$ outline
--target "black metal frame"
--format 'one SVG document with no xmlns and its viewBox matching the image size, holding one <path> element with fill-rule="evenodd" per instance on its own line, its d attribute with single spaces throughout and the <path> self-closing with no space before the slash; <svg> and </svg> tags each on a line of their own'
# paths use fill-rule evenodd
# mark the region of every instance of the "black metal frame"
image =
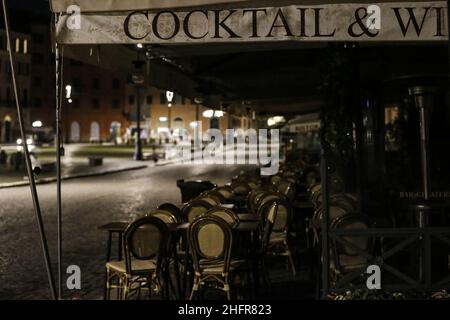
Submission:
<svg viewBox="0 0 450 320">
<path fill-rule="evenodd" d="M 436 239 L 450 247 L 450 227 L 429 227 L 425 228 L 373 228 L 362 230 L 334 230 L 329 232 L 330 239 L 344 245 L 349 247 L 368 260 L 361 268 L 348 273 L 339 278 L 335 283 L 328 282 L 322 294 L 326 295 L 331 291 L 335 292 L 346 291 L 350 288 L 362 288 L 361 284 L 360 286 L 351 283 L 366 271 L 367 266 L 374 264 L 378 265 L 381 269 L 390 273 L 403 282 L 383 285 L 382 289 L 405 290 L 432 291 L 437 290 L 450 289 L 450 273 L 444 278 L 434 282 L 432 280 L 432 239 Z M 415 244 L 423 253 L 422 263 L 424 279 L 414 279 L 390 265 L 385 261 L 404 249 Z M 382 243 L 386 238 L 405 238 L 384 253 L 382 249 L 379 253 L 369 252 L 346 240 L 349 237 L 363 237 L 377 239 Z"/>
</svg>

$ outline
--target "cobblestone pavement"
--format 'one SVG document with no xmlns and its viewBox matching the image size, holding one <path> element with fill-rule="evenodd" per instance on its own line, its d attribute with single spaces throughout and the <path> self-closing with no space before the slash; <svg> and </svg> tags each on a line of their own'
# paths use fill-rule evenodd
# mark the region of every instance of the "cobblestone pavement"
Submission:
<svg viewBox="0 0 450 320">
<path fill-rule="evenodd" d="M 65 290 L 63 298 L 101 299 L 102 295 L 104 266 L 106 251 L 107 234 L 97 230 L 97 226 L 111 221 L 124 220 L 129 221 L 164 202 L 181 203 L 181 196 L 176 184 L 176 179 L 207 179 L 219 184 L 226 183 L 244 167 L 233 166 L 169 165 L 97 177 L 72 180 L 63 182 L 63 231 L 64 269 L 73 264 L 80 266 L 82 273 L 82 290 L 77 292 Z M 49 299 L 50 295 L 34 214 L 29 187 L 18 187 L 9 189 L 0 189 L 0 299 Z M 39 193 L 52 261 L 56 263 L 56 197 L 55 184 L 38 185 Z M 54 266 L 56 277 L 56 264 Z"/>
</svg>

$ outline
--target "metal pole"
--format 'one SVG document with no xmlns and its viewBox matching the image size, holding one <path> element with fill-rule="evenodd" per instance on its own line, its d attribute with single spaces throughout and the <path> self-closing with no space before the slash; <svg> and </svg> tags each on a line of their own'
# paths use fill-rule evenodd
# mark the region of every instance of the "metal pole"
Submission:
<svg viewBox="0 0 450 320">
<path fill-rule="evenodd" d="M 424 203 L 416 205 L 415 209 L 417 216 L 419 228 L 426 228 L 428 225 L 428 221 L 431 210 L 431 208 L 428 203 L 430 192 L 430 165 L 429 142 L 429 110 L 432 106 L 432 96 L 435 91 L 435 89 L 431 87 L 413 87 L 409 89 L 409 94 L 414 97 L 416 107 L 419 108 L 420 118 L 420 138 L 421 160 L 421 165 L 424 199 Z M 424 251 L 428 250 L 426 242 L 422 247 L 419 257 L 419 279 L 423 281 L 424 275 L 427 275 L 427 260 L 425 256 Z M 423 240 L 422 235 L 419 239 Z"/>
<path fill-rule="evenodd" d="M 141 111 L 140 98 L 141 100 L 140 93 L 140 87 L 138 84 L 136 88 L 137 92 L 137 134 L 136 143 L 135 160 L 139 161 L 143 160 L 142 150 L 141 133 Z"/>
<path fill-rule="evenodd" d="M 432 106 L 431 98 L 434 92 L 435 94 L 435 89 L 431 87 L 413 87 L 409 89 L 409 94 L 414 97 L 416 106 L 419 110 L 420 116 L 420 138 L 421 160 L 421 165 L 423 188 L 425 202 L 429 199 L 430 187 L 430 172 L 429 139 L 429 110 Z"/>
<path fill-rule="evenodd" d="M 4 15 L 6 33 L 8 46 L 8 50 L 10 63 L 13 86 L 16 103 L 17 112 L 24 153 L 27 170 L 33 202 L 34 210 L 41 242 L 41 245 L 44 257 L 48 280 L 52 299 L 56 300 L 57 297 L 55 287 L 53 274 L 52 272 L 46 236 L 42 219 L 41 211 L 31 162 L 27 142 L 23 117 L 22 110 L 20 105 L 17 87 L 15 69 L 10 36 L 9 23 L 7 9 L 6 0 L 2 0 Z"/>
<path fill-rule="evenodd" d="M 322 299 L 328 299 L 329 283 L 329 248 L 328 243 L 329 221 L 329 213 L 328 198 L 329 194 L 328 189 L 328 167 L 324 150 L 322 148 L 321 157 L 321 165 L 320 169 L 321 175 L 321 185 L 322 207 L 323 211 L 321 225 L 322 247 Z"/>
<path fill-rule="evenodd" d="M 169 135 L 171 132 L 171 121 L 172 115 L 170 103 L 168 105 L 168 125 Z"/>
<path fill-rule="evenodd" d="M 56 161 L 57 159 L 56 167 L 57 183 L 56 181 L 57 189 L 57 240 L 58 262 L 58 299 L 62 299 L 62 215 L 61 178 L 61 111 L 60 88 L 63 85 L 60 82 L 60 59 L 59 46 L 55 41 L 55 46 L 56 88 Z"/>
</svg>

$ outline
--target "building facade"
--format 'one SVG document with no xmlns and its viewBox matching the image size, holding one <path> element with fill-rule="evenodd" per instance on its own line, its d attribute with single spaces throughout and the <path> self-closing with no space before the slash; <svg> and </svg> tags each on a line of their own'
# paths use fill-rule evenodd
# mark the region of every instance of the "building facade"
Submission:
<svg viewBox="0 0 450 320">
<path fill-rule="evenodd" d="M 122 136 L 128 126 L 128 112 L 124 103 L 125 95 L 125 87 L 126 79 L 121 75 L 73 60 L 66 60 L 64 67 L 63 96 L 62 112 L 64 139 L 68 142 L 98 142 L 111 141 Z"/>
<path fill-rule="evenodd" d="M 218 129 L 224 133 L 228 129 L 238 129 L 245 130 L 254 127 L 251 115 L 239 113 L 238 108 L 228 107 L 225 111 L 221 108 L 213 109 L 202 105 L 188 98 L 183 97 L 174 92 L 171 103 L 167 98 L 167 91 L 148 86 L 144 86 L 138 87 L 132 84 L 128 84 L 126 88 L 126 96 L 127 110 L 130 110 L 130 127 L 127 133 L 129 138 L 133 138 L 136 129 L 138 95 L 140 100 L 142 138 L 155 141 L 162 141 L 183 135 L 194 136 L 198 129 L 199 122 L 203 133 L 210 129 Z"/>
<path fill-rule="evenodd" d="M 0 143 L 14 143 L 20 134 L 15 101 L 15 97 L 11 74 L 9 55 L 7 49 L 7 45 L 6 34 L 4 30 L 0 30 Z M 26 126 L 30 126 L 31 121 L 30 112 L 30 67 L 31 63 L 30 46 L 30 36 L 24 33 L 12 32 L 11 37 L 15 61 L 15 68 L 17 83 L 18 96 L 24 111 L 23 115 Z"/>
<path fill-rule="evenodd" d="M 167 100 L 166 91 L 150 86 L 137 86 L 130 81 L 129 76 L 83 63 L 63 57 L 62 108 L 62 129 L 64 142 L 112 142 L 133 144 L 136 137 L 138 100 L 140 105 L 141 135 L 146 142 L 163 142 L 182 134 L 194 135 L 198 131 L 197 123 L 201 122 L 203 132 L 212 128 L 224 131 L 228 129 L 248 129 L 252 122 L 248 114 L 239 114 L 239 108 L 229 108 L 222 110 L 209 108 L 174 93 L 171 103 Z M 40 130 L 31 126 L 37 122 L 53 139 L 56 124 L 55 99 L 55 65 L 50 28 L 47 24 L 32 24 L 28 33 L 12 33 L 20 101 L 23 107 L 27 132 L 35 133 Z M 19 137 L 19 128 L 16 114 L 5 32 L 0 30 L 0 143 L 14 143 Z"/>
</svg>

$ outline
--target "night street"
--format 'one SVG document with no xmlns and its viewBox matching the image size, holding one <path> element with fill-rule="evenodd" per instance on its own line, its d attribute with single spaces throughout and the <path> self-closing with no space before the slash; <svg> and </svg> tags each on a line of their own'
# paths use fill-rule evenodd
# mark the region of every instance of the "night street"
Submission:
<svg viewBox="0 0 450 320">
<path fill-rule="evenodd" d="M 63 183 L 63 212 L 64 270 L 69 265 L 74 264 L 80 266 L 82 273 L 82 290 L 74 294 L 66 290 L 64 298 L 70 299 L 75 296 L 85 299 L 102 299 L 103 278 L 107 233 L 97 230 L 97 226 L 113 221 L 132 221 L 140 214 L 144 214 L 165 202 L 181 203 L 180 192 L 176 185 L 176 179 L 211 179 L 214 183 L 223 184 L 229 182 L 242 168 L 232 166 L 180 165 L 169 165 L 93 178 L 86 178 L 68 181 Z M 0 264 L 0 299 L 49 299 L 48 284 L 33 210 L 32 201 L 28 187 L 0 189 Z M 45 221 L 52 261 L 56 265 L 56 184 L 38 185 L 43 215 Z M 113 255 L 116 247 L 113 242 Z"/>
</svg>

